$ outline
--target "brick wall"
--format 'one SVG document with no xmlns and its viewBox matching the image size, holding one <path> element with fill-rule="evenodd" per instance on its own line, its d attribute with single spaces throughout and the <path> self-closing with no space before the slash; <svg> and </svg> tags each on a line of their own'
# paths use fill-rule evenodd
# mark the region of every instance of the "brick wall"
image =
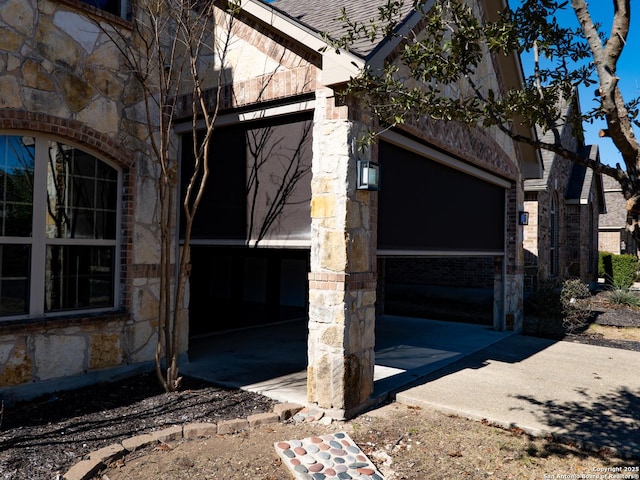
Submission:
<svg viewBox="0 0 640 480">
<path fill-rule="evenodd" d="M 606 251 L 612 253 L 621 253 L 621 242 L 624 242 L 626 249 L 626 253 L 636 254 L 637 250 L 635 243 L 630 233 L 626 229 L 626 201 L 621 192 L 621 188 L 618 182 L 614 179 L 607 176 L 602 176 L 605 192 L 605 200 L 608 213 L 599 215 L 599 243 L 598 247 L 600 251 Z"/>
<path fill-rule="evenodd" d="M 620 230 L 601 230 L 599 233 L 599 250 L 603 252 L 607 252 L 611 253 L 620 254 L 622 237 L 624 232 L 621 228 Z"/>
<path fill-rule="evenodd" d="M 494 277 L 493 266 L 493 257 L 451 257 L 447 258 L 388 258 L 385 263 L 386 282 L 402 284 L 427 284 L 443 286 L 483 288 L 493 288 Z"/>
</svg>

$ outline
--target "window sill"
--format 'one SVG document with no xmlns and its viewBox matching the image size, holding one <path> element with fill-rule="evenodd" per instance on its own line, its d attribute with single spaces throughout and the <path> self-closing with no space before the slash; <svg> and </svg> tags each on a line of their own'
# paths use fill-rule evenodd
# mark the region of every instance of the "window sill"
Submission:
<svg viewBox="0 0 640 480">
<path fill-rule="evenodd" d="M 23 331 L 32 332 L 60 328 L 67 328 L 73 326 L 94 326 L 99 323 L 116 322 L 128 323 L 130 319 L 130 315 L 125 312 L 118 311 L 116 312 L 104 312 L 92 314 L 64 315 L 63 316 L 31 318 L 11 320 L 4 321 L 0 319 L 0 328 L 3 334 L 12 333 L 18 331 Z"/>
</svg>

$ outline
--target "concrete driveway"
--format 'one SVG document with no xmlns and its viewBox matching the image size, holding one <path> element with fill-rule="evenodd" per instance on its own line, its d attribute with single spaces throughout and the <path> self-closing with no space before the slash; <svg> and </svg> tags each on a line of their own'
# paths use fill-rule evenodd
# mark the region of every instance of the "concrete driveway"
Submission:
<svg viewBox="0 0 640 480">
<path fill-rule="evenodd" d="M 609 447 L 625 455 L 640 457 L 640 353 L 567 342 L 556 342 L 495 331 L 485 326 L 401 317 L 385 316 L 376 324 L 376 350 L 375 389 L 371 405 L 393 397 L 401 403 L 432 408 L 479 420 L 484 419 L 505 427 L 517 427 L 536 435 L 554 434 L 596 448 Z M 301 321 L 220 334 L 192 341 L 190 347 L 191 362 L 181 367 L 181 372 L 218 383 L 261 393 L 281 401 L 306 404 L 306 321 Z"/>
<path fill-rule="evenodd" d="M 190 363 L 180 367 L 182 373 L 221 384 L 256 392 L 278 400 L 306 404 L 307 322 L 304 318 L 300 321 L 233 331 L 191 340 L 189 351 Z M 394 393 L 428 374 L 511 335 L 511 332 L 497 332 L 488 326 L 385 315 L 376 322 L 376 335 L 374 383 L 374 394 L 370 401 L 370 406 L 385 401 Z"/>
<path fill-rule="evenodd" d="M 556 342 L 515 334 L 426 376 L 419 385 L 397 393 L 396 399 L 399 403 L 430 408 L 478 420 L 483 419 L 507 428 L 516 427 L 535 435 L 551 434 L 560 438 L 573 441 L 588 448 L 610 448 L 627 457 L 640 458 L 640 353 L 629 351 L 560 341 Z"/>
</svg>

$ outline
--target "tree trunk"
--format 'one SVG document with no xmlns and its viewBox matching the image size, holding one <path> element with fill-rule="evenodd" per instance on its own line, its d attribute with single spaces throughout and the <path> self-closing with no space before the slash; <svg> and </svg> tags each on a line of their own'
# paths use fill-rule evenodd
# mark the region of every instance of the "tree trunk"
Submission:
<svg viewBox="0 0 640 480">
<path fill-rule="evenodd" d="M 640 192 L 627 199 L 626 207 L 627 209 L 627 228 L 632 234 L 633 239 L 636 243 L 636 247 L 640 247 L 640 227 L 639 223 L 640 215 Z"/>
</svg>

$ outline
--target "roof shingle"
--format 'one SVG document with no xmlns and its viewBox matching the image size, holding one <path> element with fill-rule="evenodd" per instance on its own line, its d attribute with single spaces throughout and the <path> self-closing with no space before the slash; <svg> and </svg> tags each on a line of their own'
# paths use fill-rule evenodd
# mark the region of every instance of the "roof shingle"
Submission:
<svg viewBox="0 0 640 480">
<path fill-rule="evenodd" d="M 379 8 L 388 2 L 385 0 L 277 0 L 268 4 L 290 18 L 321 35 L 327 33 L 331 39 L 338 39 L 347 32 L 347 27 L 344 21 L 340 20 L 343 8 L 346 10 L 349 20 L 355 22 L 366 25 L 377 20 L 379 13 Z M 350 48 L 352 52 L 362 57 L 366 57 L 376 49 L 382 38 L 372 41 L 366 38 L 362 38 L 355 41 Z M 405 18 L 412 10 L 412 2 L 406 2 L 402 14 Z"/>
</svg>

